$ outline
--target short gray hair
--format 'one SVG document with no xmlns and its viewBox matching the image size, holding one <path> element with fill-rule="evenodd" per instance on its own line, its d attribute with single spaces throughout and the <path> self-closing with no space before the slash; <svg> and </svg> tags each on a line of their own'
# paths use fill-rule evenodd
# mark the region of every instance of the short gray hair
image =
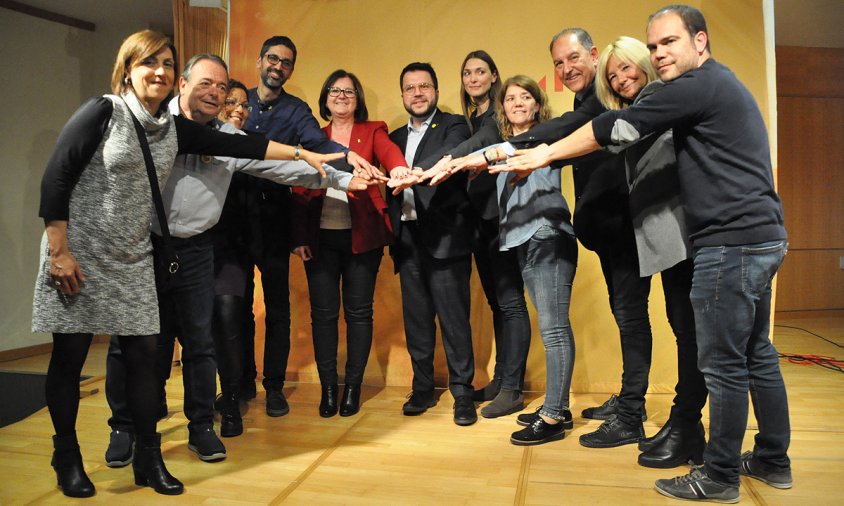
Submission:
<svg viewBox="0 0 844 506">
<path fill-rule="evenodd" d="M 186 64 L 182 73 L 182 76 L 186 81 L 190 81 L 190 74 L 194 65 L 198 62 L 204 60 L 210 60 L 222 66 L 228 75 L 228 69 L 227 65 L 223 59 L 216 55 L 208 53 L 199 53 L 190 58 Z"/>
<path fill-rule="evenodd" d="M 592 38 L 586 30 L 576 27 L 567 28 L 554 35 L 549 45 L 549 51 L 551 51 L 557 40 L 562 37 L 574 34 L 577 38 L 582 47 L 588 51 L 591 50 L 594 45 Z"/>
</svg>

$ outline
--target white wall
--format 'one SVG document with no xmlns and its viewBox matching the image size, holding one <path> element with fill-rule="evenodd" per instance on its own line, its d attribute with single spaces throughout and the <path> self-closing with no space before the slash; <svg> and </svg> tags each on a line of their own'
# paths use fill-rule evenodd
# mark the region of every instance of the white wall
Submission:
<svg viewBox="0 0 844 506">
<path fill-rule="evenodd" d="M 94 33 L 0 8 L 0 45 L 2 49 L 2 71 L 0 75 L 3 120 L 0 124 L 0 264 L 0 351 L 21 348 L 50 341 L 50 335 L 31 334 L 31 308 L 40 237 L 43 232 L 43 222 L 38 216 L 40 179 L 59 132 L 72 113 L 88 98 L 108 92 L 111 70 L 117 50 L 123 38 L 133 32 L 148 26 L 137 17 L 128 16 L 121 21 L 98 24 Z"/>
</svg>

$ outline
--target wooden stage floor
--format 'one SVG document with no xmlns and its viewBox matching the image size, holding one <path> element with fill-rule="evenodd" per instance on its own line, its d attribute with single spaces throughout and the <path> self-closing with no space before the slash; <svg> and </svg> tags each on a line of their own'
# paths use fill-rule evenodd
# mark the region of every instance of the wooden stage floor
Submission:
<svg viewBox="0 0 844 506">
<path fill-rule="evenodd" d="M 578 435 L 594 430 L 599 422 L 578 418 L 565 440 L 536 447 L 517 447 L 509 444 L 509 433 L 517 429 L 515 415 L 493 420 L 482 419 L 471 427 L 459 427 L 452 423 L 452 397 L 443 392 L 437 406 L 420 417 L 403 417 L 401 409 L 408 387 L 365 387 L 362 411 L 354 417 L 322 419 L 318 416 L 319 384 L 291 384 L 286 390 L 292 413 L 277 419 L 265 415 L 263 391 L 249 404 L 244 419 L 246 431 L 241 437 L 224 439 L 229 457 L 221 463 L 202 463 L 186 448 L 187 433 L 179 368 L 168 384 L 169 416 L 159 424 L 166 462 L 171 472 L 186 484 L 186 493 L 172 498 L 133 485 L 131 468 L 109 469 L 103 459 L 109 432 L 103 380 L 106 344 L 93 346 L 84 374 L 99 377 L 84 387 L 85 392 L 98 391 L 81 399 L 78 429 L 86 469 L 97 488 L 97 496 L 84 500 L 86 504 L 205 504 L 214 505 L 271 504 L 449 505 L 456 504 L 573 504 L 680 504 L 653 491 L 653 480 L 688 473 L 688 467 L 660 471 L 637 466 L 635 445 L 609 449 L 589 449 L 579 446 Z M 741 479 L 742 504 L 777 505 L 844 505 L 837 488 L 844 478 L 844 374 L 817 367 L 782 362 L 789 394 L 792 429 L 791 455 L 795 486 L 790 490 L 778 490 L 754 480 Z M 52 429 L 46 408 L 24 420 L 0 430 L 0 504 L 64 504 L 84 501 L 65 498 L 56 487 L 50 463 Z M 844 318 L 779 319 L 774 338 L 780 353 L 844 357 Z M 646 433 L 653 434 L 666 419 L 672 396 L 665 394 L 648 395 Z M 2 370 L 46 371 L 47 355 L 0 363 Z M 573 413 L 606 400 L 607 393 L 573 394 Z M 751 415 L 744 446 L 750 450 L 756 425 Z M 540 395 L 529 394 L 530 411 L 541 403 Z M 833 343 L 784 325 L 800 327 L 830 339 Z"/>
</svg>

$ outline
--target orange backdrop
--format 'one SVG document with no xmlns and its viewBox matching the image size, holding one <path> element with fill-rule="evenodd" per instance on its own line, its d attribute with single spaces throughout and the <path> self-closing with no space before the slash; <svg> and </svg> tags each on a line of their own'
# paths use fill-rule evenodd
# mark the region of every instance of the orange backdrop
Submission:
<svg viewBox="0 0 844 506">
<path fill-rule="evenodd" d="M 408 121 L 400 97 L 398 79 L 401 68 L 410 61 L 430 61 L 437 71 L 440 83 L 440 108 L 459 114 L 460 64 L 469 50 L 486 49 L 495 59 L 503 78 L 521 72 L 545 84 L 556 115 L 570 109 L 574 97 L 555 80 L 547 46 L 552 35 L 569 26 L 581 26 L 589 30 L 600 50 L 621 34 L 643 38 L 647 15 L 666 4 L 665 0 L 566 2 L 543 0 L 516 4 L 499 0 L 430 0 L 426 2 L 398 0 L 350 0 L 310 1 L 239 0 L 231 2 L 230 61 L 231 76 L 255 87 L 258 80 L 257 60 L 262 41 L 273 35 L 289 35 L 298 47 L 298 59 L 294 74 L 284 89 L 308 102 L 316 111 L 320 85 L 328 74 L 339 67 L 356 73 L 363 82 L 371 118 L 387 121 L 392 130 Z M 570 310 L 577 348 L 572 391 L 612 392 L 619 390 L 621 365 L 618 332 L 609 309 L 606 289 L 596 255 L 581 248 Z M 733 69 L 756 97 L 763 112 L 767 113 L 767 85 L 762 0 L 708 0 L 687 2 L 700 8 L 707 17 L 714 56 Z M 384 257 L 376 290 L 374 344 L 364 382 L 373 385 L 409 385 L 412 374 L 404 342 L 399 284 L 388 255 Z M 292 347 L 288 373 L 289 380 L 317 381 L 311 338 L 307 283 L 300 260 L 291 257 Z M 670 392 L 676 380 L 676 347 L 666 319 L 659 276 L 654 279 L 650 303 L 655 343 L 650 391 Z M 478 281 L 472 276 L 472 324 L 476 365 L 476 385 L 484 385 L 492 370 L 494 354 L 490 313 Z M 526 379 L 527 388 L 544 390 L 544 352 L 537 330 L 532 306 L 533 338 Z M 256 292 L 257 348 L 259 369 L 263 347 L 263 307 L 260 289 Z M 445 387 L 447 370 L 440 346 L 436 358 L 437 384 Z M 563 184 L 565 197 L 573 203 L 571 172 L 565 169 Z M 345 356 L 341 337 L 341 374 Z"/>
</svg>

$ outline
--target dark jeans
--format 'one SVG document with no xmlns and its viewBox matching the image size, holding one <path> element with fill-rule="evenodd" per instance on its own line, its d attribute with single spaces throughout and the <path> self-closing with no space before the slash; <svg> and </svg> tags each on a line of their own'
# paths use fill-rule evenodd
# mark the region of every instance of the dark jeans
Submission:
<svg viewBox="0 0 844 506">
<path fill-rule="evenodd" d="M 126 393 L 127 377 L 127 368 L 125 364 L 119 336 L 113 335 L 110 339 L 106 360 L 106 374 L 105 389 L 106 399 L 111 411 L 111 415 L 107 422 L 112 429 L 134 432 L 134 424 Z M 160 370 L 155 364 L 158 354 L 155 350 L 151 362 L 155 372 L 156 385 L 160 384 L 159 374 Z M 166 402 L 166 395 L 165 391 L 156 387 L 157 396 L 159 404 Z M 153 336 L 157 347 L 158 336 Z M 169 380 L 169 368 L 167 371 Z M 170 354 L 172 358 L 172 349 Z"/>
<path fill-rule="evenodd" d="M 517 256 L 514 250 L 506 251 L 499 251 L 498 217 L 491 220 L 479 219 L 477 223 L 478 236 L 473 252 L 478 274 L 488 303 L 493 314 L 494 335 L 496 348 L 494 378 L 502 379 L 502 388 L 513 390 L 522 390 L 531 336 L 530 320 L 525 299 L 523 282 Z"/>
<path fill-rule="evenodd" d="M 632 228 L 628 228 L 620 236 L 613 246 L 597 251 L 608 290 L 610 307 L 619 329 L 623 364 L 622 382 L 617 411 L 619 418 L 628 424 L 641 423 L 641 415 L 644 405 L 652 354 L 652 337 L 648 309 L 648 299 L 651 281 L 650 277 L 640 278 L 636 245 Z"/>
<path fill-rule="evenodd" d="M 678 376 L 671 415 L 674 421 L 690 429 L 696 427 L 701 418 L 701 414 L 708 394 L 703 376 L 698 367 L 697 362 L 698 351 L 693 310 L 690 298 L 692 281 L 693 261 L 689 259 L 661 272 L 662 282 L 668 320 L 676 339 L 677 346 Z"/>
<path fill-rule="evenodd" d="M 161 319 L 161 327 L 156 364 L 161 392 L 169 375 L 174 340 L 178 338 L 182 348 L 182 362 L 184 393 L 184 412 L 189 421 L 188 428 L 193 430 L 213 426 L 213 407 L 216 391 L 216 364 L 214 342 L 211 331 L 215 292 L 214 285 L 214 265 L 213 246 L 210 234 L 207 232 L 187 239 L 172 238 L 172 245 L 180 258 L 180 269 L 172 283 L 159 289 L 159 311 Z M 160 250 L 159 240 L 154 236 L 153 245 Z"/>
<path fill-rule="evenodd" d="M 373 331 L 373 301 L 376 279 L 383 254 L 383 248 L 356 254 L 352 253 L 352 230 L 320 229 L 319 248 L 315 257 L 304 264 L 308 280 L 315 359 L 321 384 L 331 385 L 338 383 L 337 363 L 338 327 L 342 282 L 342 302 L 346 327 L 347 357 L 345 371 L 345 384 L 361 385 L 371 348 Z"/>
<path fill-rule="evenodd" d="M 578 252 L 576 238 L 564 232 L 543 224 L 529 240 L 516 248 L 524 282 L 537 313 L 540 335 L 545 348 L 546 368 L 546 394 L 540 414 L 560 421 L 564 418 L 563 411 L 569 408 L 570 387 L 575 357 L 575 342 L 569 319 L 569 311 L 573 281 L 575 276 Z"/>
<path fill-rule="evenodd" d="M 738 486 L 741 448 L 747 425 L 749 391 L 759 429 L 755 438 L 754 455 L 772 470 L 790 468 L 790 461 L 787 452 L 790 442 L 790 428 L 787 395 L 780 369 L 777 352 L 769 338 L 771 309 L 771 282 L 786 254 L 786 242 L 780 241 L 738 246 L 700 247 L 695 252 L 691 301 L 694 308 L 699 351 L 698 362 L 710 394 L 710 438 L 704 454 L 705 471 L 713 480 Z"/>
<path fill-rule="evenodd" d="M 438 259 L 431 256 L 418 237 L 419 233 L 416 222 L 403 222 L 399 242 L 399 268 L 405 335 L 414 375 L 412 385 L 412 391 L 430 395 L 434 389 L 434 353 L 436 345 L 436 327 L 435 318 L 439 320 L 449 372 L 449 389 L 454 397 L 471 395 L 473 391 L 474 364 L 470 321 L 470 292 L 471 258 L 469 254 L 447 259 Z"/>
</svg>

